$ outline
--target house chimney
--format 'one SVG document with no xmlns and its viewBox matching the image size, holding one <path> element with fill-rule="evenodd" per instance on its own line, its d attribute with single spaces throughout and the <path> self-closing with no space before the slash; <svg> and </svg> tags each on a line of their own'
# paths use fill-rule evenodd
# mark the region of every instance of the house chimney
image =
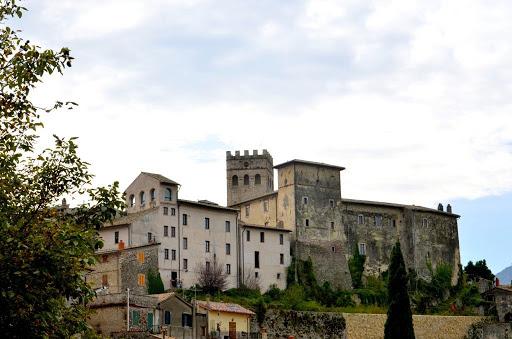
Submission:
<svg viewBox="0 0 512 339">
<path fill-rule="evenodd" d="M 118 245 L 118 249 L 120 250 L 124 250 L 125 248 L 125 244 L 123 240 L 120 240 L 119 244 Z"/>
<path fill-rule="evenodd" d="M 443 205 L 440 203 L 438 205 L 438 211 L 444 211 Z"/>
<path fill-rule="evenodd" d="M 447 211 L 446 209 L 447 213 L 452 213 L 452 207 L 449 203 L 447 206 Z"/>
</svg>

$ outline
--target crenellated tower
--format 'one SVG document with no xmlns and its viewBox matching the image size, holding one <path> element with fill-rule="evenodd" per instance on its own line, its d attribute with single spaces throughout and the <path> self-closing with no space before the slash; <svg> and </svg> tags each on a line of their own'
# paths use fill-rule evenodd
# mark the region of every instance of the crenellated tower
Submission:
<svg viewBox="0 0 512 339">
<path fill-rule="evenodd" d="M 242 156 L 239 151 L 235 151 L 235 156 L 229 151 L 226 152 L 227 206 L 232 206 L 238 203 L 248 200 L 273 192 L 274 188 L 273 171 L 273 159 L 269 152 L 265 148 L 260 155 L 256 149 L 251 155 L 248 150 L 244 150 L 244 154 Z"/>
</svg>

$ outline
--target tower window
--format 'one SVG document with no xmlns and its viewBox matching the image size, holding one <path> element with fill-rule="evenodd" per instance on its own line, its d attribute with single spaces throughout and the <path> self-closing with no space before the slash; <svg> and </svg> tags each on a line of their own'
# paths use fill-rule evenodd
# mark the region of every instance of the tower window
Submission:
<svg viewBox="0 0 512 339">
<path fill-rule="evenodd" d="M 230 231 L 230 221 L 225 221 L 225 232 L 229 233 Z"/>
<path fill-rule="evenodd" d="M 248 217 L 250 213 L 250 205 L 246 205 L 248 206 L 245 206 L 245 216 Z"/>
<path fill-rule="evenodd" d="M 283 234 L 279 234 L 279 241 L 280 245 L 283 245 L 284 243 L 284 236 Z"/>
<path fill-rule="evenodd" d="M 330 223 L 331 227 L 331 229 L 335 230 L 334 229 L 334 223 L 332 220 Z"/>
<path fill-rule="evenodd" d="M 377 227 L 381 227 L 382 225 L 382 215 L 376 215 L 375 218 L 375 224 Z"/>
<path fill-rule="evenodd" d="M 167 201 L 171 201 L 172 199 L 172 190 L 170 188 L 166 188 L 164 192 L 164 200 Z"/>
<path fill-rule="evenodd" d="M 248 229 L 246 232 L 246 241 L 249 242 L 250 242 L 250 232 Z"/>
<path fill-rule="evenodd" d="M 205 241 L 205 252 L 209 253 L 210 251 L 210 241 Z"/>
<path fill-rule="evenodd" d="M 142 191 L 140 193 L 140 202 L 141 206 L 144 206 L 145 202 L 145 193 L 146 192 Z"/>
<path fill-rule="evenodd" d="M 331 208 L 334 208 L 335 206 L 334 200 L 333 199 L 329 199 L 329 204 Z"/>
<path fill-rule="evenodd" d="M 260 232 L 260 241 L 262 244 L 265 240 L 265 234 L 264 232 Z"/>
<path fill-rule="evenodd" d="M 155 190 L 153 187 L 150 191 L 150 200 L 153 201 L 155 200 Z"/>
<path fill-rule="evenodd" d="M 255 268 L 260 268 L 259 255 L 259 251 L 255 251 L 254 254 L 255 252 L 255 258 L 254 256 L 255 262 Z"/>
<path fill-rule="evenodd" d="M 205 229 L 207 229 L 207 231 L 210 227 L 210 219 L 206 217 L 205 216 L 204 223 Z"/>
<path fill-rule="evenodd" d="M 246 175 L 244 175 L 244 185 L 249 185 L 249 177 L 246 173 Z"/>
<path fill-rule="evenodd" d="M 284 254 L 282 253 L 280 253 L 280 264 L 283 265 L 284 265 Z"/>
<path fill-rule="evenodd" d="M 260 185 L 261 183 L 261 178 L 260 174 L 256 174 L 255 177 L 255 185 Z"/>
<path fill-rule="evenodd" d="M 364 243 L 359 243 L 359 254 L 362 255 L 366 255 L 366 244 Z"/>
<path fill-rule="evenodd" d="M 237 175 L 233 175 L 232 180 L 232 186 L 238 186 L 238 177 Z"/>
<path fill-rule="evenodd" d="M 135 197 L 132 193 L 132 195 L 130 195 L 129 204 L 130 202 L 130 207 L 133 207 L 135 204 Z"/>
<path fill-rule="evenodd" d="M 163 213 L 164 215 L 168 215 L 168 207 L 163 207 Z"/>
<path fill-rule="evenodd" d="M 231 246 L 228 242 L 226 245 L 226 255 L 230 255 L 231 253 Z"/>
<path fill-rule="evenodd" d="M 309 226 L 309 219 L 305 219 L 305 226 Z"/>
<path fill-rule="evenodd" d="M 308 204 L 309 200 L 307 196 L 306 196 L 304 197 L 303 198 L 303 204 L 306 205 Z"/>
<path fill-rule="evenodd" d="M 360 224 L 360 225 L 364 223 L 364 216 L 362 215 L 358 215 L 358 224 Z"/>
<path fill-rule="evenodd" d="M 422 223 L 423 227 L 427 227 L 428 226 L 428 222 L 427 218 L 423 218 L 422 221 Z"/>
</svg>

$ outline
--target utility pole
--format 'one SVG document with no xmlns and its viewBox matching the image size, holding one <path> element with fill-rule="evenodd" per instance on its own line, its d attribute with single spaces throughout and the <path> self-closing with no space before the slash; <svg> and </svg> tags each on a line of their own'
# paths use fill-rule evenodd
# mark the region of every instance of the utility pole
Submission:
<svg viewBox="0 0 512 339">
<path fill-rule="evenodd" d="M 130 294 L 130 290 L 131 289 L 127 288 L 127 332 L 129 332 L 130 328 L 130 306 L 129 302 Z"/>
</svg>

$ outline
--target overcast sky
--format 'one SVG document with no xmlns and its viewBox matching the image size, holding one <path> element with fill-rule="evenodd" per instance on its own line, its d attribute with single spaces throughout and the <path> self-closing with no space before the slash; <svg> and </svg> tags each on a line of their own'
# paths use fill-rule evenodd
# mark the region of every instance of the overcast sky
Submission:
<svg viewBox="0 0 512 339">
<path fill-rule="evenodd" d="M 52 134 L 78 137 L 82 157 L 91 163 L 97 184 L 107 184 L 117 179 L 125 189 L 140 171 L 158 172 L 182 184 L 180 197 L 191 199 L 208 199 L 225 204 L 225 150 L 269 149 L 275 164 L 296 158 L 330 163 L 347 167 L 342 174 L 343 197 L 410 203 L 435 208 L 438 202 L 452 202 L 455 212 L 463 214 L 460 224 L 462 260 L 487 258 L 495 272 L 512 262 L 512 258 L 493 246 L 508 248 L 512 234 L 508 213 L 512 204 L 512 43 L 511 1 L 439 0 L 421 1 L 330 1 L 88 0 L 26 0 L 29 11 L 17 26 L 24 30 L 23 36 L 47 48 L 70 47 L 77 62 L 62 76 L 53 76 L 33 96 L 40 105 L 58 99 L 77 101 L 81 105 L 75 111 L 64 111 L 48 116 L 43 139 Z M 482 206 L 492 206 L 496 198 L 503 208 L 485 212 Z M 490 212 L 494 217 L 494 232 L 488 232 Z"/>
</svg>

